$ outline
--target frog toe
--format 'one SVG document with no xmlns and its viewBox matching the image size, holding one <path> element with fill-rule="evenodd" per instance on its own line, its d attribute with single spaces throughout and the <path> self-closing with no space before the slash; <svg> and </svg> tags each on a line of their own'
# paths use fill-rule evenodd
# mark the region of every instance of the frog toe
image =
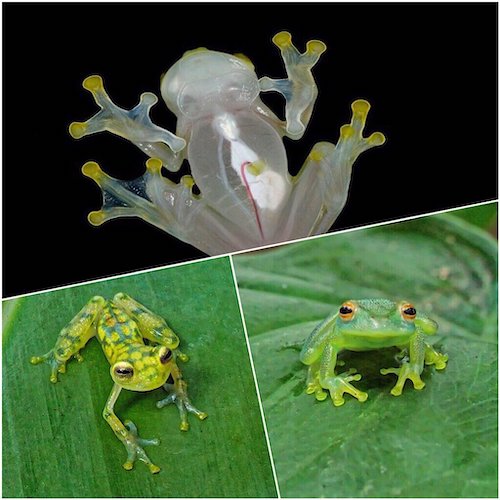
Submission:
<svg viewBox="0 0 500 500">
<path fill-rule="evenodd" d="M 154 474 L 160 472 L 160 467 L 151 462 L 143 447 L 151 445 L 159 445 L 159 440 L 155 438 L 153 439 L 146 439 L 139 437 L 136 424 L 129 420 L 125 420 L 124 425 L 128 431 L 128 437 L 124 442 L 127 452 L 127 459 L 123 465 L 124 470 L 131 470 L 134 466 L 135 461 L 138 459 L 146 464 L 146 465 L 150 470 L 150 472 Z"/>
<path fill-rule="evenodd" d="M 367 400 L 368 394 L 359 390 L 350 383 L 352 381 L 358 381 L 362 378 L 361 374 L 357 373 L 355 369 L 351 367 L 351 369 L 328 380 L 323 385 L 329 390 L 334 406 L 342 406 L 345 402 L 343 394 L 347 393 L 359 400 L 357 401 L 363 402 Z"/>
<path fill-rule="evenodd" d="M 391 393 L 392 395 L 397 396 L 401 395 L 405 384 L 406 380 L 411 380 L 415 389 L 417 390 L 421 390 L 425 387 L 425 383 L 422 380 L 420 376 L 420 371 L 416 367 L 411 365 L 405 362 L 400 368 L 391 368 L 381 369 L 380 372 L 383 375 L 390 374 L 394 374 L 398 376 L 398 379 L 394 387 L 392 388 Z"/>
</svg>

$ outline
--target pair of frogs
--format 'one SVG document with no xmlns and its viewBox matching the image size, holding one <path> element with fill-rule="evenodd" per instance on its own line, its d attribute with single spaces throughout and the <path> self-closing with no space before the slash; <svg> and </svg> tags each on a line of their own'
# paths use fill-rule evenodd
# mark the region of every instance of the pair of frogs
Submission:
<svg viewBox="0 0 500 500">
<path fill-rule="evenodd" d="M 43 356 L 30 358 L 32 364 L 47 363 L 51 368 L 50 382 L 57 383 L 59 373 L 64 373 L 67 361 L 72 357 L 82 362 L 80 351 L 93 336 L 97 337 L 111 367 L 110 372 L 114 385 L 104 408 L 103 416 L 127 450 L 127 459 L 123 466 L 127 470 L 132 468 L 137 458 L 144 462 L 154 474 L 161 469 L 151 462 L 143 446 L 160 443 L 155 439 L 146 440 L 138 436 L 136 426 L 130 421 L 121 422 L 114 412 L 114 405 L 122 389 L 137 391 L 148 391 L 163 387 L 168 393 L 167 397 L 157 403 L 158 409 L 173 402 L 177 405 L 181 418 L 180 430 L 188 430 L 187 413 L 193 413 L 202 421 L 208 416 L 192 404 L 187 395 L 187 385 L 177 364 L 177 359 L 187 361 L 188 357 L 179 350 L 179 338 L 163 319 L 124 293 L 118 293 L 110 302 L 99 296 L 93 297 L 87 304 L 60 333 L 54 348 Z M 406 380 L 410 379 L 419 391 L 425 385 L 420 376 L 425 364 L 434 364 L 437 370 L 445 368 L 447 356 L 436 351 L 426 340 L 426 336 L 436 334 L 438 326 L 435 321 L 417 312 L 413 305 L 405 301 L 395 302 L 385 299 L 367 299 L 346 301 L 313 330 L 304 344 L 300 356 L 301 361 L 309 366 L 306 393 L 315 395 L 317 400 L 325 400 L 329 392 L 335 407 L 344 404 L 343 393 L 349 393 L 363 403 L 368 396 L 350 383 L 362 379 L 354 368 L 342 373 L 337 373 L 337 356 L 342 350 L 363 351 L 396 346 L 401 349 L 401 367 L 381 369 L 381 374 L 394 374 L 399 377 L 391 392 L 395 396 L 401 395 Z"/>
</svg>

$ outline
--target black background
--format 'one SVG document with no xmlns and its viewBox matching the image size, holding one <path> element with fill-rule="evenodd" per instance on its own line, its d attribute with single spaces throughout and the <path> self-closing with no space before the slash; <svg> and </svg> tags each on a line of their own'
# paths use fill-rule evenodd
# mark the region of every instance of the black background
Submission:
<svg viewBox="0 0 500 500">
<path fill-rule="evenodd" d="M 294 43 L 302 52 L 306 41 L 317 37 L 329 46 L 314 71 L 319 90 L 315 111 L 305 137 L 297 142 L 286 140 L 290 171 L 296 174 L 314 143 L 321 140 L 337 141 L 339 127 L 350 120 L 350 103 L 357 98 L 366 98 L 372 105 L 365 134 L 382 130 L 389 142 L 365 153 L 356 161 L 348 203 L 332 229 L 342 229 L 497 198 L 497 4 L 486 4 L 82 4 L 3 4 L 4 67 L 3 178 L 4 297 L 89 279 L 200 257 L 204 254 L 138 219 L 121 219 L 94 229 L 86 220 L 87 213 L 102 206 L 98 187 L 79 170 L 87 160 L 95 160 L 111 175 L 127 180 L 143 174 L 145 155 L 124 140 L 105 133 L 74 141 L 66 131 L 70 121 L 85 121 L 98 110 L 90 95 L 80 84 L 90 74 L 100 74 L 113 101 L 130 109 L 144 90 L 159 94 L 159 78 L 186 50 L 202 46 L 226 52 L 243 52 L 254 62 L 258 76 L 285 77 L 278 49 L 271 42 L 272 35 L 284 29 L 292 32 Z M 174 132 L 175 118 L 160 101 L 152 111 L 153 122 Z M 265 95 L 264 100 L 278 111 L 283 109 L 282 97 Z"/>
</svg>

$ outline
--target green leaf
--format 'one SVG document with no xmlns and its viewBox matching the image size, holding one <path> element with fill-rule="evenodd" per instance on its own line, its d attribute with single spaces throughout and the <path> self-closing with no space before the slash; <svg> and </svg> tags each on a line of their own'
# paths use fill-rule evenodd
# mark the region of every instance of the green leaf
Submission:
<svg viewBox="0 0 500 500">
<path fill-rule="evenodd" d="M 260 391 L 281 493 L 285 497 L 497 497 L 497 244 L 486 233 L 453 216 L 441 215 L 401 223 L 329 236 L 233 258 Z M 363 404 L 346 394 L 345 406 L 335 408 L 330 399 L 320 402 L 305 392 L 306 367 L 300 363 L 298 356 L 301 344 L 315 326 L 343 301 L 352 298 L 389 298 L 409 300 L 436 320 L 440 327 L 437 346 L 449 355 L 449 366 L 441 373 L 427 366 L 422 375 L 427 387 L 417 392 L 408 382 L 401 397 L 389 394 L 396 377 L 379 375 L 379 368 L 395 365 L 393 349 L 343 354 L 348 366 L 355 366 L 364 377 L 354 385 L 368 393 L 369 399 Z"/>
<path fill-rule="evenodd" d="M 3 495 L 7 497 L 266 497 L 275 496 L 275 487 L 229 261 L 223 258 L 35 295 L 4 303 L 3 362 Z M 58 333 L 94 294 L 110 298 L 119 291 L 126 292 L 165 318 L 181 339 L 181 347 L 191 360 L 180 364 L 193 404 L 210 415 L 203 423 L 191 416 L 189 432 L 180 432 L 178 411 L 173 404 L 160 410 L 154 404 L 166 395 L 162 389 L 146 393 L 122 391 L 115 408 L 118 418 L 134 420 L 143 438 L 160 438 L 160 446 L 147 448 L 148 454 L 163 470 L 154 476 L 140 461 L 130 473 L 121 468 L 126 456 L 125 449 L 100 415 L 112 386 L 108 364 L 96 339 L 92 339 L 83 352 L 83 364 L 71 361 L 57 384 L 50 384 L 48 365 L 34 366 L 29 363 L 30 356 L 44 353 L 53 347 Z"/>
</svg>

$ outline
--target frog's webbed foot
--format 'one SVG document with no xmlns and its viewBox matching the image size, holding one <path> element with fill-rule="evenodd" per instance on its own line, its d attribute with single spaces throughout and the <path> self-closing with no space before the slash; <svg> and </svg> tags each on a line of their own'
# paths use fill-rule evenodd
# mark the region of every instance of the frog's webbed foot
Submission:
<svg viewBox="0 0 500 500">
<path fill-rule="evenodd" d="M 448 355 L 440 353 L 431 346 L 426 344 L 425 357 L 425 365 L 435 365 L 436 370 L 441 370 L 445 368 L 448 360 Z"/>
<path fill-rule="evenodd" d="M 319 363 L 316 363 L 308 367 L 308 370 L 306 384 L 306 394 L 314 394 L 317 401 L 321 401 L 325 400 L 328 395 L 327 393 L 321 385 L 319 379 Z"/>
<path fill-rule="evenodd" d="M 182 380 L 177 380 L 177 382 L 173 384 L 164 384 L 163 388 L 169 393 L 167 397 L 157 402 L 157 408 L 161 408 L 172 403 L 175 403 L 179 411 L 181 421 L 180 430 L 185 431 L 189 430 L 189 423 L 187 419 L 187 414 L 191 413 L 201 420 L 205 420 L 208 416 L 207 414 L 197 409 L 191 402 L 187 394 L 187 384 Z"/>
<path fill-rule="evenodd" d="M 356 100 L 352 105 L 352 118 L 351 123 L 340 128 L 340 138 L 337 145 L 327 142 L 322 142 L 315 144 L 298 175 L 293 179 L 294 185 L 293 196 L 290 197 L 291 203 L 288 209 L 288 224 L 296 225 L 300 221 L 300 228 L 304 233 L 309 235 L 320 234 L 328 231 L 340 213 L 346 202 L 347 198 L 353 164 L 360 154 L 374 147 L 382 145 L 385 141 L 384 134 L 376 132 L 365 138 L 363 132 L 370 106 L 366 100 Z M 307 211 L 302 210 L 304 206 L 308 207 Z"/>
<path fill-rule="evenodd" d="M 181 166 L 177 153 L 184 149 L 186 144 L 185 140 L 164 129 L 153 124 L 149 115 L 151 107 L 157 103 L 158 99 L 155 94 L 148 92 L 141 94 L 139 103 L 130 110 L 122 109 L 114 104 L 105 91 L 102 78 L 97 75 L 86 77 L 82 86 L 92 94 L 95 101 L 101 110 L 85 122 L 74 122 L 70 124 L 69 131 L 73 138 L 78 139 L 88 135 L 103 131 L 108 131 L 129 140 L 151 157 L 160 157 L 166 165 L 176 170 Z"/>
<path fill-rule="evenodd" d="M 146 464 L 150 471 L 154 474 L 160 472 L 160 467 L 152 463 L 148 456 L 144 450 L 143 447 L 151 445 L 159 445 L 159 439 L 144 439 L 138 436 L 137 428 L 133 422 L 129 420 L 127 420 L 123 423 L 127 430 L 122 440 L 127 452 L 127 459 L 123 466 L 124 469 L 128 470 L 132 469 L 137 458 Z"/>
<path fill-rule="evenodd" d="M 275 91 L 281 93 L 286 99 L 286 135 L 294 139 L 298 139 L 302 136 L 309 121 L 317 94 L 317 88 L 311 70 L 326 49 L 326 45 L 318 40 L 312 40 L 307 43 L 306 52 L 301 54 L 292 43 L 290 33 L 283 31 L 273 36 L 273 43 L 280 49 L 288 77 L 287 79 L 272 79 L 268 77 L 264 77 L 259 80 L 261 91 Z"/>
<path fill-rule="evenodd" d="M 398 376 L 398 379 L 391 391 L 391 395 L 398 396 L 402 394 L 403 388 L 405 383 L 408 379 L 412 381 L 415 389 L 422 390 L 425 386 L 425 385 L 420 376 L 422 369 L 418 364 L 407 362 L 403 362 L 400 368 L 391 368 L 381 369 L 380 372 L 383 375 L 390 374 L 394 374 Z"/>
<path fill-rule="evenodd" d="M 335 406 L 342 406 L 345 402 L 343 396 L 344 392 L 350 394 L 361 402 L 366 401 L 368 397 L 367 393 L 359 390 L 350 383 L 352 381 L 358 381 L 362 379 L 361 375 L 357 373 L 355 368 L 351 368 L 346 372 L 328 378 L 322 381 L 321 385 L 330 392 L 330 395 Z"/>
<path fill-rule="evenodd" d="M 67 360 L 63 360 L 57 357 L 52 348 L 50 351 L 45 354 L 41 356 L 34 356 L 30 358 L 30 362 L 34 365 L 45 363 L 49 365 L 51 370 L 50 380 L 53 384 L 58 382 L 58 373 L 65 373 L 66 369 L 66 364 Z"/>
<path fill-rule="evenodd" d="M 162 162 L 158 159 L 149 158 L 146 163 L 146 172 L 139 178 L 129 181 L 124 181 L 113 178 L 103 172 L 99 165 L 95 162 L 87 162 L 82 168 L 83 174 L 94 180 L 102 190 L 103 204 L 101 210 L 91 212 L 87 218 L 92 225 L 99 225 L 114 218 L 136 216 L 180 238 L 185 239 L 183 226 L 203 203 L 198 203 L 192 192 L 194 182 L 190 176 L 184 176 L 178 184 L 172 182 L 161 174 Z"/>
</svg>

